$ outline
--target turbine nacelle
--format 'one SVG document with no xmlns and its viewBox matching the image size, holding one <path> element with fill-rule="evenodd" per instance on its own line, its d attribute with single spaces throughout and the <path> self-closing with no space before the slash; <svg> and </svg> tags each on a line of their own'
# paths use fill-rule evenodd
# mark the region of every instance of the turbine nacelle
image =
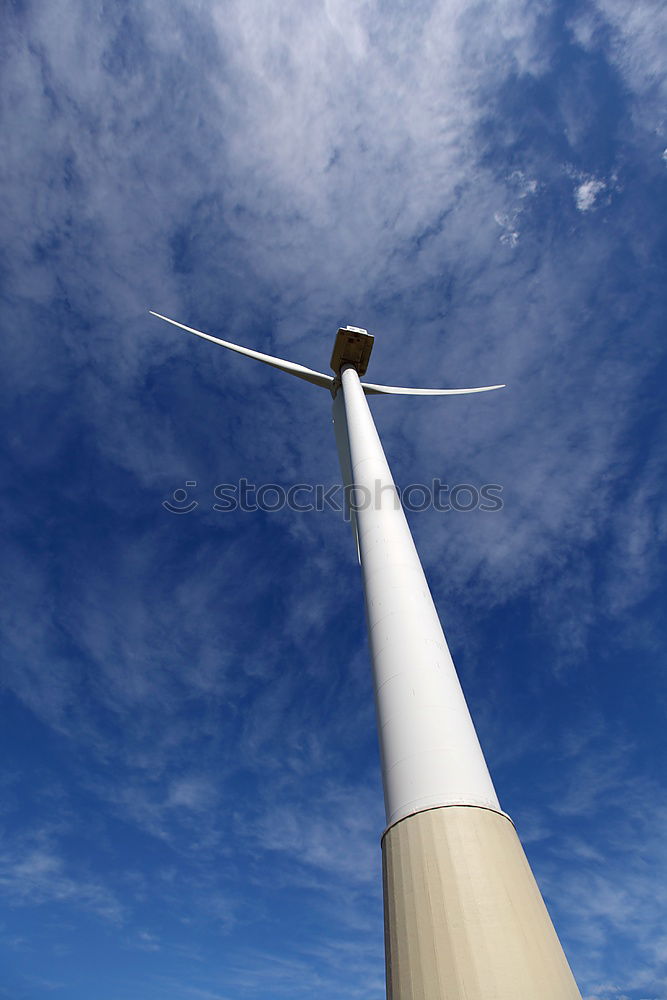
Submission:
<svg viewBox="0 0 667 1000">
<path fill-rule="evenodd" d="M 364 375 L 367 369 L 375 338 L 364 329 L 348 326 L 338 330 L 329 366 L 338 377 L 344 364 L 350 364 L 355 368 L 359 376 Z"/>
</svg>

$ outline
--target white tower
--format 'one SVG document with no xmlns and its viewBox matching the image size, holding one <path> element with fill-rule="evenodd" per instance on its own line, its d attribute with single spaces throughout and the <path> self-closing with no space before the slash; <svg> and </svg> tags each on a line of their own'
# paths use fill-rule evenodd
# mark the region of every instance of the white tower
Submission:
<svg viewBox="0 0 667 1000">
<path fill-rule="evenodd" d="M 443 395 L 483 391 L 503 386 L 455 390 L 390 387 L 362 382 L 374 340 L 361 328 L 339 329 L 331 361 L 334 377 L 226 342 L 167 320 L 197 335 L 331 390 L 337 443 L 345 486 L 353 492 L 352 517 L 363 579 L 381 755 L 387 824 L 382 840 L 387 990 L 388 1000 L 582 1000 L 511 819 L 501 810 L 430 592 L 365 396 L 378 393 Z"/>
</svg>

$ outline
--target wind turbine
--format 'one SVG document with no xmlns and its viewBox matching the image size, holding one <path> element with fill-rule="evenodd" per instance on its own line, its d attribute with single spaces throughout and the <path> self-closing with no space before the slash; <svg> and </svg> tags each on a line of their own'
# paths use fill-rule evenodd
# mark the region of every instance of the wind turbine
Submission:
<svg viewBox="0 0 667 1000">
<path fill-rule="evenodd" d="M 502 385 L 465 389 L 406 388 L 363 382 L 374 338 L 361 328 L 338 329 L 331 361 L 333 376 L 227 342 L 151 311 L 155 316 L 193 334 L 331 391 L 336 438 L 346 494 L 361 492 L 365 501 L 351 503 L 351 515 L 363 581 L 373 674 L 387 824 L 382 840 L 387 1000 L 581 1000 L 581 996 L 510 817 L 500 807 L 408 524 L 365 396 L 376 394 L 449 395 L 489 391 Z"/>
</svg>

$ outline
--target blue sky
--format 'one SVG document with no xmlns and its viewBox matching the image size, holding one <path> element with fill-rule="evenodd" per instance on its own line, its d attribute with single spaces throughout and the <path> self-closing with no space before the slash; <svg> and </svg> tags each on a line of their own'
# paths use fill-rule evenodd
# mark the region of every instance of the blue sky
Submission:
<svg viewBox="0 0 667 1000">
<path fill-rule="evenodd" d="M 217 335 L 325 371 L 338 325 L 364 326 L 377 336 L 369 377 L 385 383 L 463 386 L 507 382 L 502 393 L 447 399 L 374 398 L 371 404 L 398 482 L 502 483 L 502 512 L 414 513 L 412 525 L 502 804 L 513 817 L 587 1000 L 663 1000 L 667 997 L 665 729 L 665 304 L 667 149 L 665 8 L 653 0 L 422 2 L 138 0 L 13 1 L 2 11 L 1 300 L 4 517 L 0 853 L 0 995 L 16 1000 L 266 1000 L 307 997 L 380 999 L 384 994 L 379 838 L 384 822 L 359 576 L 348 528 L 335 513 L 216 513 L 212 489 L 221 482 L 336 483 L 338 475 L 327 394 L 161 324 L 146 313 L 149 307 Z M 160 505 L 188 480 L 198 509 L 176 517 Z"/>
</svg>

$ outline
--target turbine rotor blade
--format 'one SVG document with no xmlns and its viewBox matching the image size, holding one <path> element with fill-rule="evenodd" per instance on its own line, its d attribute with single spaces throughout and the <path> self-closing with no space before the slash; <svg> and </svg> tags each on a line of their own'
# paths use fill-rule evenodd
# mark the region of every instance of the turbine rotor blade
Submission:
<svg viewBox="0 0 667 1000">
<path fill-rule="evenodd" d="M 506 387 L 505 384 L 482 387 L 452 389 L 440 388 L 421 388 L 388 386 L 361 382 L 365 395 L 382 394 L 411 395 L 442 395 L 465 394 L 490 391 L 501 388 Z"/>
<path fill-rule="evenodd" d="M 310 369 L 301 365 L 259 352 L 234 344 L 187 326 L 154 311 L 150 310 L 150 314 L 188 332 L 238 353 L 262 362 L 270 366 L 313 384 L 330 390 L 334 380 L 333 377 Z"/>
</svg>

